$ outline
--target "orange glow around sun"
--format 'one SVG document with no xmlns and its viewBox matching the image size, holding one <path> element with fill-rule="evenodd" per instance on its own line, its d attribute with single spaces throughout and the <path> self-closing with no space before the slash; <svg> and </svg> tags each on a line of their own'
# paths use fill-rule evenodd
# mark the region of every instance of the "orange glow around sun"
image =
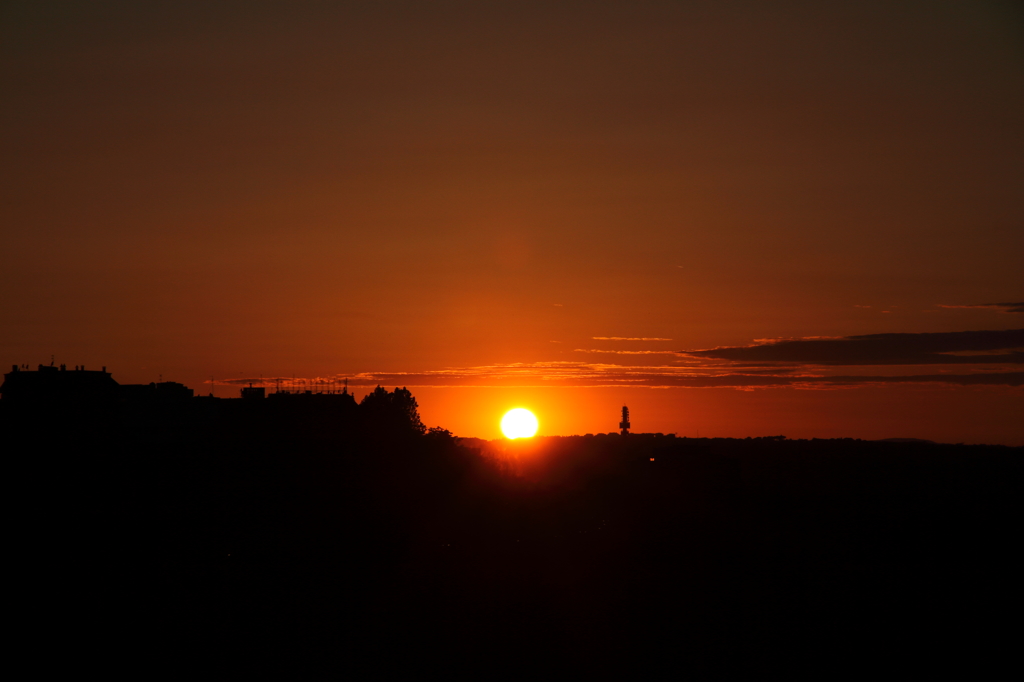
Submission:
<svg viewBox="0 0 1024 682">
<path fill-rule="evenodd" d="M 516 408 L 507 412 L 503 417 L 501 421 L 501 429 L 503 433 L 508 439 L 527 438 L 534 436 L 538 429 L 538 421 L 535 415 L 525 408 Z"/>
</svg>

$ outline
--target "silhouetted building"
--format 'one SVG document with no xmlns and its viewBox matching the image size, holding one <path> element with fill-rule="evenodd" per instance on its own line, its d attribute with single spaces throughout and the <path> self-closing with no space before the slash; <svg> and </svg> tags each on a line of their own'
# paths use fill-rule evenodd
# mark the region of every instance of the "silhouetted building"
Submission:
<svg viewBox="0 0 1024 682">
<path fill-rule="evenodd" d="M 149 384 L 135 384 L 121 385 L 121 396 L 124 401 L 130 403 L 165 402 L 175 402 L 186 401 L 194 397 L 194 391 L 178 382 L 153 382 Z"/>
<path fill-rule="evenodd" d="M 353 395 L 347 392 L 330 393 L 296 392 L 279 391 L 267 395 L 268 404 L 283 407 L 305 409 L 330 409 L 339 407 L 344 408 L 356 408 L 356 402 Z"/>
<path fill-rule="evenodd" d="M 629 408 L 623 405 L 622 412 L 622 418 L 619 426 L 621 430 L 621 435 L 628 435 L 630 426 L 629 413 Z"/>
<path fill-rule="evenodd" d="M 264 386 L 255 387 L 250 384 L 248 387 L 243 387 L 241 390 L 241 398 L 246 399 L 263 399 L 266 397 L 265 388 Z"/>
<path fill-rule="evenodd" d="M 12 371 L 4 375 L 4 381 L 0 388 L 0 396 L 5 402 L 9 401 L 13 404 L 69 403 L 91 404 L 115 402 L 119 396 L 119 385 L 104 368 L 100 371 L 85 370 L 84 366 L 76 366 L 74 370 L 68 370 L 65 365 L 51 366 L 38 365 L 37 372 L 14 366 Z"/>
</svg>

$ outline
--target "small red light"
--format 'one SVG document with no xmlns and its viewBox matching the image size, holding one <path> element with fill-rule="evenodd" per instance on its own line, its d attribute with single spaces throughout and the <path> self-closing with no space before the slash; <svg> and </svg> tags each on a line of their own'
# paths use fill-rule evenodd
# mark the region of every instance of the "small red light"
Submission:
<svg viewBox="0 0 1024 682">
<path fill-rule="evenodd" d="M 655 458 L 651 457 L 653 458 L 650 458 L 650 461 L 653 461 L 651 462 L 655 461 Z"/>
</svg>

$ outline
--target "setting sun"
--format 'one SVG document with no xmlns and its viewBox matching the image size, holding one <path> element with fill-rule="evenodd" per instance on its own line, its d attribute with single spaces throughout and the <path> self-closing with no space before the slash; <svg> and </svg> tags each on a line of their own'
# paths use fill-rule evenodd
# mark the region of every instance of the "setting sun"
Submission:
<svg viewBox="0 0 1024 682">
<path fill-rule="evenodd" d="M 501 430 L 508 439 L 526 438 L 534 436 L 538 429 L 538 421 L 532 412 L 524 408 L 515 408 L 506 413 L 502 419 L 501 424 Z"/>
</svg>

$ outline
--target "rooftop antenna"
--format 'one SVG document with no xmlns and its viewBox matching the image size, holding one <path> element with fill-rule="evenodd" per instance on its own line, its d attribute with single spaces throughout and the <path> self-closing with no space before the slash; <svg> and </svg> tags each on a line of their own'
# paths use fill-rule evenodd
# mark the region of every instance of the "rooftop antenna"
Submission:
<svg viewBox="0 0 1024 682">
<path fill-rule="evenodd" d="M 622 419 L 619 426 L 621 430 L 621 435 L 625 436 L 629 434 L 630 423 L 629 416 L 629 410 L 627 406 L 623 406 L 622 411 Z"/>
</svg>

